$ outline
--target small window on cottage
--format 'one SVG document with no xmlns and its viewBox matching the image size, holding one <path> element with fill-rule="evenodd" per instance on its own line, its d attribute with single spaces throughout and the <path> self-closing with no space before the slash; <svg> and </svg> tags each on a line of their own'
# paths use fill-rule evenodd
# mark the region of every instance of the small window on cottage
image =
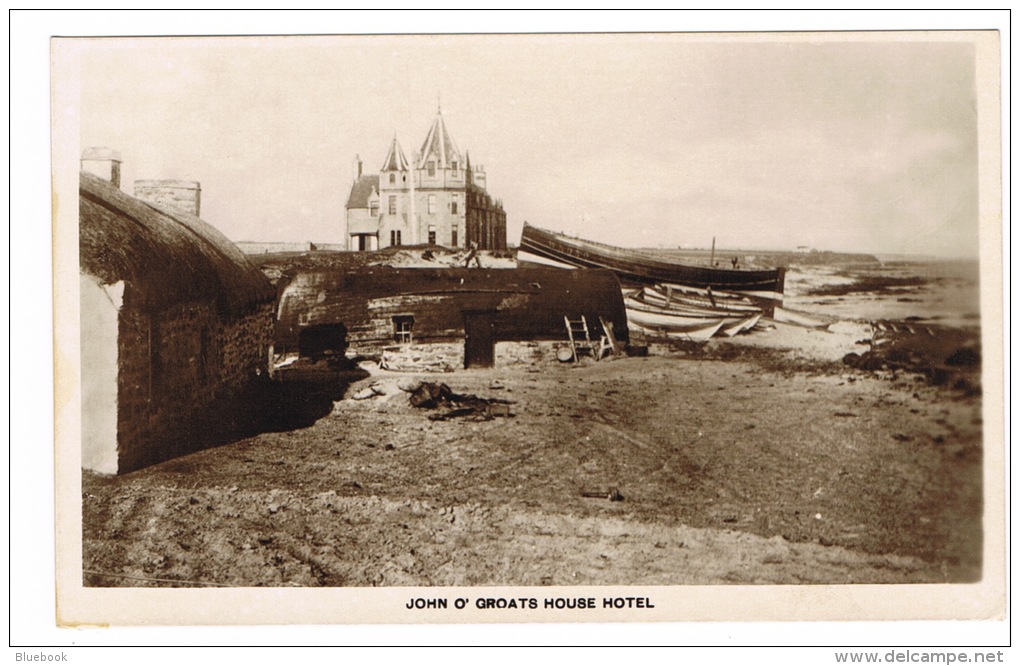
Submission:
<svg viewBox="0 0 1020 666">
<path fill-rule="evenodd" d="M 428 245 L 436 245 L 436 227 L 433 225 L 429 225 L 428 230 Z"/>
<path fill-rule="evenodd" d="M 378 216 L 378 211 L 379 207 L 378 202 L 370 202 L 370 217 L 374 217 Z"/>
<path fill-rule="evenodd" d="M 389 183 L 391 184 L 395 184 L 395 175 L 394 173 L 390 173 L 389 176 Z"/>
<path fill-rule="evenodd" d="M 436 210 L 436 202 L 437 202 L 435 194 L 428 194 L 428 214 L 435 214 Z"/>
<path fill-rule="evenodd" d="M 399 343 L 404 344 L 408 344 L 412 342 L 412 334 L 414 319 L 413 315 L 397 315 L 392 317 L 394 333 L 394 340 Z"/>
<path fill-rule="evenodd" d="M 396 195 L 390 195 L 388 198 L 388 213 L 391 215 L 395 215 L 397 211 L 397 207 L 396 202 L 397 198 Z"/>
<path fill-rule="evenodd" d="M 428 176 L 433 177 L 436 175 L 436 162 L 433 160 L 429 160 L 427 168 L 428 172 Z"/>
<path fill-rule="evenodd" d="M 454 177 L 458 176 L 458 162 L 454 161 L 451 164 L 452 174 Z"/>
</svg>

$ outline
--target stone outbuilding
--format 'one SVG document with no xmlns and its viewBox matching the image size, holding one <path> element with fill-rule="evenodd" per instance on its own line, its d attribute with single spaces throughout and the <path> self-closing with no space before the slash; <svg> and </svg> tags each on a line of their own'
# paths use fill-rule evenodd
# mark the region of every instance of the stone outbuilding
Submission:
<svg viewBox="0 0 1020 666">
<path fill-rule="evenodd" d="M 130 196 L 119 189 L 119 168 L 97 169 L 104 156 L 91 151 L 80 175 L 79 203 L 82 411 L 82 467 L 106 475 L 123 473 L 200 448 L 203 434 L 229 428 L 251 416 L 268 375 L 271 354 L 275 290 L 262 273 L 222 233 L 176 204 L 190 200 L 186 208 L 198 213 L 198 183 L 167 181 L 165 189 L 157 182 L 145 181 L 140 194 L 152 201 Z"/>
<path fill-rule="evenodd" d="M 496 364 L 496 342 L 566 341 L 567 333 L 564 318 L 586 318 L 593 336 L 602 335 L 601 320 L 612 326 L 616 339 L 627 342 L 627 320 L 619 282 L 612 272 L 601 270 L 561 270 L 553 268 L 505 269 L 368 267 L 356 270 L 338 270 L 299 273 L 281 288 L 275 344 L 278 353 L 311 356 L 330 347 L 354 355 L 370 355 L 411 345 L 444 345 L 449 367 L 486 367 Z"/>
</svg>

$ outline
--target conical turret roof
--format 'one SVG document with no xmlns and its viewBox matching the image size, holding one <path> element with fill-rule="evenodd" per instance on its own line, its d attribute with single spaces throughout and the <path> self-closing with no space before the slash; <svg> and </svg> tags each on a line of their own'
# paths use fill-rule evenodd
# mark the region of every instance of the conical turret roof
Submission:
<svg viewBox="0 0 1020 666">
<path fill-rule="evenodd" d="M 448 168 L 452 162 L 462 162 L 459 150 L 446 128 L 441 112 L 437 110 L 437 114 L 422 146 L 418 168 L 423 167 L 429 159 L 435 159 L 440 168 Z"/>
<path fill-rule="evenodd" d="M 395 135 L 392 141 L 381 171 L 407 171 L 410 166 Z"/>
</svg>

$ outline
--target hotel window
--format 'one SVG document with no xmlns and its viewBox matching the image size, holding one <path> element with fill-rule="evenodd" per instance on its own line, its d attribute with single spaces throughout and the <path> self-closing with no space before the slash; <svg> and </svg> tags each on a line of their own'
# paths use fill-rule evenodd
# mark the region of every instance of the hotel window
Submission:
<svg viewBox="0 0 1020 666">
<path fill-rule="evenodd" d="M 370 216 L 374 218 L 378 216 L 378 212 L 379 206 L 378 202 L 370 202 Z"/>
<path fill-rule="evenodd" d="M 413 315 L 397 315 L 392 317 L 395 341 L 399 343 L 412 343 L 412 332 L 414 321 Z"/>
<path fill-rule="evenodd" d="M 452 175 L 455 177 L 459 176 L 458 175 L 458 162 L 454 161 L 451 164 L 452 171 Z"/>
<path fill-rule="evenodd" d="M 436 162 L 433 160 L 429 160 L 427 170 L 428 168 L 428 176 L 433 178 L 436 174 Z"/>
<path fill-rule="evenodd" d="M 388 214 L 395 215 L 397 211 L 397 203 L 396 205 L 397 197 L 394 195 L 390 195 L 388 198 Z"/>
<path fill-rule="evenodd" d="M 451 203 L 451 213 L 453 214 L 457 214 L 458 212 L 458 202 L 454 199 Z"/>
<path fill-rule="evenodd" d="M 391 246 L 397 246 L 401 245 L 401 230 L 391 230 L 391 235 L 390 242 Z"/>
<path fill-rule="evenodd" d="M 455 224 L 451 230 L 451 244 L 454 248 L 458 246 L 458 228 Z"/>
<path fill-rule="evenodd" d="M 428 214 L 435 214 L 436 210 L 436 194 L 428 194 Z"/>
<path fill-rule="evenodd" d="M 436 229 L 435 225 L 429 225 L 428 230 L 428 245 L 436 245 Z"/>
<path fill-rule="evenodd" d="M 395 175 L 394 173 L 390 173 L 389 176 L 389 183 L 391 184 L 395 184 Z"/>
</svg>

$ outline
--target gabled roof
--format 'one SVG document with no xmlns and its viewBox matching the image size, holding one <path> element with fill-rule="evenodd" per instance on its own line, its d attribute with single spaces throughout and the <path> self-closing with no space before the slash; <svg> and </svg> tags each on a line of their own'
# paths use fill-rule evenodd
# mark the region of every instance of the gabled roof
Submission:
<svg viewBox="0 0 1020 666">
<path fill-rule="evenodd" d="M 440 110 L 437 114 L 422 146 L 420 160 L 417 166 L 421 168 L 426 164 L 429 158 L 434 158 L 441 168 L 449 168 L 451 161 L 462 163 L 460 153 L 455 143 L 448 133 Z"/>
<path fill-rule="evenodd" d="M 379 175 L 363 175 L 353 183 L 346 205 L 346 209 L 368 209 L 371 193 L 379 191 Z"/>
<path fill-rule="evenodd" d="M 109 285 L 124 280 L 129 286 L 124 300 L 156 313 L 175 304 L 209 300 L 214 301 L 221 312 L 237 314 L 249 311 L 255 306 L 275 300 L 275 289 L 258 268 L 224 235 L 201 219 L 169 207 L 148 203 L 130 196 L 106 181 L 86 172 L 81 172 L 79 194 L 79 244 L 81 270 Z"/>
<path fill-rule="evenodd" d="M 395 135 L 392 141 L 381 171 L 404 171 L 408 170 L 410 165 L 404 154 L 400 145 Z"/>
</svg>

